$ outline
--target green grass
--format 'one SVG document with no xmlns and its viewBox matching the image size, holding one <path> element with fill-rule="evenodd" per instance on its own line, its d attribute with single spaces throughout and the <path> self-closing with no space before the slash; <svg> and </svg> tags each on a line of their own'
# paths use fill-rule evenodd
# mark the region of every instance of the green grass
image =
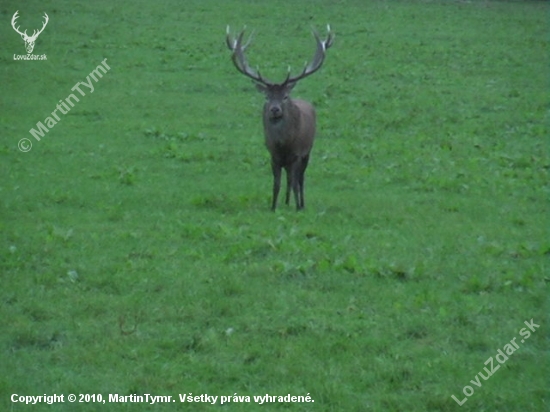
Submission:
<svg viewBox="0 0 550 412">
<path fill-rule="evenodd" d="M 147 404 L 41 404 L 30 406 L 10 402 L 11 395 L 94 394 L 213 395 L 310 395 L 316 403 L 270 404 L 265 410 L 326 411 L 541 411 L 548 408 L 549 345 L 548 264 L 549 252 L 548 2 L 424 1 L 202 2 L 42 2 L 38 5 L 9 1 L 0 6 L 2 40 L 0 116 L 0 410 L 43 411 L 152 410 Z M 282 80 L 289 64 L 298 71 L 314 50 L 310 27 L 322 28 L 330 22 L 337 36 L 321 70 L 297 86 L 292 95 L 310 100 L 317 107 L 319 131 L 306 176 L 306 209 L 299 213 L 285 205 L 270 213 L 271 173 L 263 140 L 260 113 L 263 98 L 232 65 L 223 40 L 227 23 L 236 31 L 245 26 L 256 33 L 247 56 L 269 78 Z M 105 57 L 111 69 L 39 142 L 29 134 Z M 17 9 L 22 27 L 39 27 L 44 10 L 51 20 L 36 42 L 34 54 L 47 54 L 47 61 L 14 61 L 12 54 L 25 54 L 24 44 L 8 23 Z M 489 358 L 516 336 L 520 348 L 480 389 L 470 383 Z M 205 404 L 182 405 L 178 402 L 157 409 L 205 411 L 218 407 Z M 519 331 L 530 318 L 541 327 L 521 344 Z M 259 409 L 253 402 L 225 404 L 227 410 L 250 411 Z M 463 398 L 463 386 L 471 385 L 476 391 L 461 408 L 451 397 Z M 30 138 L 34 147 L 26 154 L 17 149 L 19 139 Z"/>
</svg>

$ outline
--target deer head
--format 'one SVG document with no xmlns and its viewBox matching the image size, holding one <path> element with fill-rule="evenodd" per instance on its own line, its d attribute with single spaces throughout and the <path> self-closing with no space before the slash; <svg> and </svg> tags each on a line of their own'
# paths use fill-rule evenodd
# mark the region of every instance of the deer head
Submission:
<svg viewBox="0 0 550 412">
<path fill-rule="evenodd" d="M 27 35 L 26 30 L 24 32 L 20 32 L 19 27 L 16 27 L 16 20 L 19 16 L 18 15 L 18 11 L 16 11 L 12 19 L 11 23 L 14 30 L 19 34 L 20 34 L 25 43 L 25 46 L 28 54 L 32 53 L 34 48 L 36 39 L 46 26 L 49 20 L 48 14 L 44 13 L 45 20 L 41 29 L 39 30 L 34 30 L 32 35 L 30 36 Z"/>
<path fill-rule="evenodd" d="M 311 62 L 306 64 L 300 75 L 291 76 L 290 66 L 286 78 L 282 83 L 274 83 L 264 78 L 259 71 L 250 67 L 244 54 L 246 49 L 250 43 L 252 36 L 243 45 L 244 29 L 235 39 L 231 37 L 229 26 L 227 27 L 226 42 L 227 46 L 232 52 L 232 60 L 238 71 L 255 81 L 257 89 L 266 94 L 268 102 L 266 108 L 268 116 L 274 121 L 283 117 L 285 101 L 289 99 L 289 93 L 298 81 L 316 72 L 322 65 L 325 58 L 325 51 L 333 44 L 334 36 L 327 24 L 328 33 L 326 40 L 321 40 L 317 32 L 313 30 L 313 34 L 316 40 L 316 50 L 313 58 Z"/>
</svg>

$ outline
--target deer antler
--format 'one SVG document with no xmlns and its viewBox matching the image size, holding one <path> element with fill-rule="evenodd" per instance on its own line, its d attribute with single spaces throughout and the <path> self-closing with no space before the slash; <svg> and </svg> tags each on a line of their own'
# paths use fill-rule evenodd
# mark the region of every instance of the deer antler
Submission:
<svg viewBox="0 0 550 412">
<path fill-rule="evenodd" d="M 22 36 L 23 36 L 27 37 L 26 30 L 23 34 L 19 29 L 20 28 L 15 26 L 16 22 L 16 20 L 19 16 L 18 15 L 18 11 L 16 11 L 12 18 L 12 19 L 11 23 L 13 28 L 16 32 Z"/>
<path fill-rule="evenodd" d="M 238 71 L 257 82 L 267 85 L 271 85 L 272 83 L 263 78 L 260 73 L 249 66 L 244 53 L 251 41 L 252 35 L 249 38 L 247 42 L 243 45 L 243 40 L 245 29 L 242 30 L 235 40 L 230 34 L 230 29 L 227 25 L 226 36 L 226 43 L 228 47 L 232 52 L 232 60 Z"/>
<path fill-rule="evenodd" d="M 44 13 L 45 20 L 41 29 L 37 31 L 38 30 L 34 30 L 32 35 L 31 37 L 30 35 L 31 39 L 36 39 L 41 32 L 43 31 L 47 24 L 49 20 L 48 14 Z"/>
<path fill-rule="evenodd" d="M 49 20 L 48 14 L 44 13 L 45 20 L 41 29 L 39 30 L 34 30 L 32 35 L 30 36 L 27 35 L 27 29 L 23 32 L 19 31 L 19 27 L 16 27 L 16 21 L 19 16 L 18 15 L 18 11 L 16 11 L 12 18 L 12 19 L 11 23 L 14 30 L 19 34 L 25 38 L 31 40 L 36 40 L 39 34 L 43 31 L 47 24 Z"/>
<path fill-rule="evenodd" d="M 290 67 L 286 80 L 283 84 L 294 83 L 312 74 L 318 70 L 322 66 L 325 56 L 326 50 L 332 46 L 335 37 L 330 28 L 330 25 L 327 25 L 327 37 L 325 40 L 321 40 L 318 33 L 314 29 L 313 34 L 316 40 L 317 46 L 315 54 L 312 61 L 308 65 L 307 62 L 301 74 L 297 76 L 291 77 L 290 74 Z"/>
</svg>

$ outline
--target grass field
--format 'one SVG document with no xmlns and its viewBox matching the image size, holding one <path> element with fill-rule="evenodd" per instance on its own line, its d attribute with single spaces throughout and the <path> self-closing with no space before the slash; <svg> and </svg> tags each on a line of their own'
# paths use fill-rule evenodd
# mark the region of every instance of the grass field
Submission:
<svg viewBox="0 0 550 412">
<path fill-rule="evenodd" d="M 548 2 L 542 1 L 240 1 L 83 2 L 7 0 L 0 5 L 0 105 L 0 411 L 75 411 L 216 410 L 225 395 L 231 400 L 222 406 L 229 411 L 280 410 L 305 411 L 541 411 L 549 409 L 549 183 Z M 313 52 L 312 26 L 322 30 L 330 22 L 337 38 L 320 71 L 297 86 L 292 94 L 315 103 L 319 129 L 306 178 L 306 209 L 301 212 L 281 204 L 275 214 L 269 210 L 272 185 L 268 151 L 264 148 L 260 113 L 263 99 L 251 82 L 234 69 L 224 42 L 225 28 L 256 30 L 248 58 L 268 78 L 283 80 L 288 64 L 298 71 Z M 155 407 L 140 403 L 68 403 L 67 394 L 129 395 L 171 395 L 176 402 Z M 47 54 L 47 61 L 14 60 L 13 55 L 26 54 L 23 41 L 9 23 L 17 9 L 22 30 L 41 27 L 43 11 L 49 14 L 49 23 L 37 40 L 33 54 Z M 73 92 L 80 99 L 38 142 L 29 132 Z M 12 395 L 65 394 L 65 403 L 27 405 L 11 402 Z M 518 347 L 488 380 L 478 378 L 493 358 L 514 339 Z M 309 395 L 316 402 L 255 404 L 253 395 Z M 71 90 L 105 60 L 110 69 L 81 95 Z M 216 404 L 180 402 L 178 394 L 219 396 Z M 17 147 L 21 138 L 29 139 L 33 149 L 23 154 Z M 525 320 L 541 325 L 527 339 Z M 250 395 L 250 404 L 233 398 Z"/>
</svg>

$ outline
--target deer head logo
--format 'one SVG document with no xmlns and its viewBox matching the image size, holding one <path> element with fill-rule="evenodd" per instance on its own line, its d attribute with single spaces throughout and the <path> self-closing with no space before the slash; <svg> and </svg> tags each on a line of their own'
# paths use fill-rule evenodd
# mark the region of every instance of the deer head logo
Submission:
<svg viewBox="0 0 550 412">
<path fill-rule="evenodd" d="M 49 19 L 48 14 L 44 13 L 45 20 L 41 29 L 39 30 L 34 30 L 32 35 L 30 36 L 27 35 L 26 30 L 24 32 L 20 32 L 19 27 L 16 27 L 16 20 L 19 16 L 18 15 L 18 11 L 16 11 L 11 21 L 13 29 L 19 34 L 20 34 L 25 43 L 25 46 L 28 54 L 32 53 L 34 48 L 36 39 L 44 29 L 48 23 Z"/>
</svg>

